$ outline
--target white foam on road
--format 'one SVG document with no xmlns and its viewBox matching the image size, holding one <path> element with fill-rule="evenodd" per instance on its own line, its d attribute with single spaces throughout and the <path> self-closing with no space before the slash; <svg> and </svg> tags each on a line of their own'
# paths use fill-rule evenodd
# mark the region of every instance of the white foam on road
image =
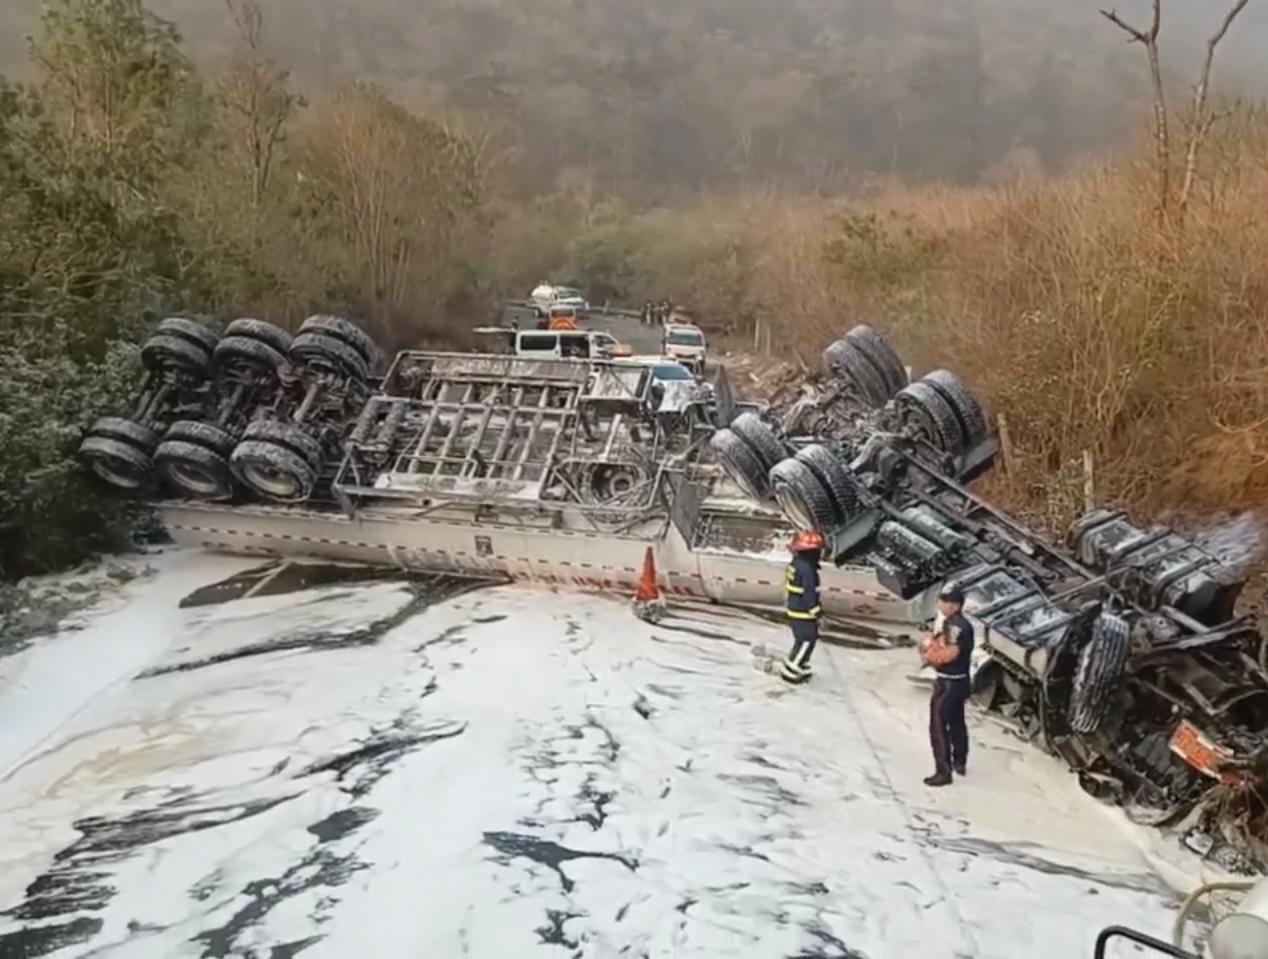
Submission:
<svg viewBox="0 0 1268 959">
<path fill-rule="evenodd" d="M 927 790 L 926 691 L 906 680 L 912 653 L 821 648 L 814 683 L 793 691 L 750 665 L 749 643 L 783 644 L 781 629 L 735 614 L 690 611 L 658 628 L 636 621 L 623 600 L 504 588 L 468 593 L 429 607 L 400 583 L 334 587 L 180 612 L 177 591 L 223 576 L 219 566 L 191 578 L 189 556 L 178 556 L 123 609 L 86 630 L 128 650 L 46 734 L 51 714 L 37 711 L 39 748 L 0 785 L 6 868 L 0 872 L 0 945 L 37 942 L 61 956 L 240 956 L 280 948 L 318 956 L 655 956 L 1054 957 L 1088 956 L 1097 930 L 1115 922 L 1166 933 L 1175 897 L 1149 872 L 1139 849 L 1057 764 L 983 720 L 975 720 L 970 776 L 949 789 Z M 121 642 L 129 611 L 170 638 Z M 83 648 L 50 647 L 68 671 Z"/>
<path fill-rule="evenodd" d="M 51 636 L 14 655 L 0 658 L 0 781 L 50 734 L 103 691 L 120 680 L 126 680 L 188 628 L 189 618 L 177 608 L 177 600 L 202 584 L 254 565 L 243 559 L 176 552 L 163 558 L 157 577 L 134 581 L 89 615 L 90 628 Z"/>
</svg>

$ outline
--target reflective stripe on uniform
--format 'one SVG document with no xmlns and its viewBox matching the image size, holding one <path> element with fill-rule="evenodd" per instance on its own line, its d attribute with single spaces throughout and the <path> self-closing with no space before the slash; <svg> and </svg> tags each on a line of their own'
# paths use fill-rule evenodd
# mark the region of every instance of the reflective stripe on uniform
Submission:
<svg viewBox="0 0 1268 959">
<path fill-rule="evenodd" d="M 806 621 L 813 621 L 818 619 L 821 613 L 821 606 L 816 606 L 807 611 L 787 610 L 788 617 L 792 619 Z"/>
<path fill-rule="evenodd" d="M 800 680 L 808 678 L 812 674 L 810 667 L 802 667 L 785 658 L 781 665 L 781 671 L 784 676 L 791 679 Z"/>
<path fill-rule="evenodd" d="M 788 593 L 800 595 L 805 593 L 805 588 L 795 585 L 795 572 L 794 567 L 790 565 L 786 570 L 785 583 L 786 589 Z"/>
</svg>

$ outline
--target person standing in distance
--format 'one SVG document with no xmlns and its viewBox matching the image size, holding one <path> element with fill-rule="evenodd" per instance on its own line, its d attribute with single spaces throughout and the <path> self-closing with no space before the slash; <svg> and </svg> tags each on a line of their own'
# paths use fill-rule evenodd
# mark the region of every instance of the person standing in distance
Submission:
<svg viewBox="0 0 1268 959">
<path fill-rule="evenodd" d="M 930 739 L 935 765 L 934 774 L 922 780 L 928 786 L 939 787 L 951 784 L 953 771 L 960 776 L 965 776 L 968 751 L 968 736 L 965 715 L 966 704 L 971 691 L 970 662 L 974 644 L 973 626 L 963 615 L 964 594 L 957 586 L 943 588 L 938 598 L 939 622 L 932 633 L 921 645 L 922 659 L 934 668 L 936 676 L 930 703 Z"/>
<path fill-rule="evenodd" d="M 809 661 L 819 636 L 820 602 L 820 561 L 825 542 L 821 534 L 811 531 L 798 532 L 789 545 L 794 556 L 785 573 L 786 610 L 793 636 L 793 644 L 790 652 L 781 665 L 780 674 L 785 681 L 800 685 L 811 677 Z"/>
</svg>

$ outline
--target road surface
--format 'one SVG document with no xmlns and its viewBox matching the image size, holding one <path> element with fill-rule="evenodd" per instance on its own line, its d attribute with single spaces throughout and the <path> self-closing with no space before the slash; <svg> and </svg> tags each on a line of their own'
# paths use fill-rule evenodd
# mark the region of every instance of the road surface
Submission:
<svg viewBox="0 0 1268 959">
<path fill-rule="evenodd" d="M 919 784 L 928 769 L 924 689 L 909 680 L 912 652 L 823 647 L 811 685 L 794 691 L 751 667 L 750 641 L 783 646 L 781 629 L 725 610 L 687 607 L 656 628 L 633 619 L 625 597 L 574 595 L 449 580 L 316 582 L 326 569 L 259 570 L 197 599 L 227 600 L 181 609 L 180 598 L 259 563 L 173 551 L 73 632 L 42 640 L 0 662 L 0 836 L 0 956 L 193 957 L 819 956 L 858 959 L 1068 959 L 1089 955 L 1097 929 L 1118 922 L 1165 934 L 1176 897 L 1147 867 L 1136 838 L 1056 764 L 984 720 L 975 720 L 969 778 L 938 792 Z"/>
</svg>

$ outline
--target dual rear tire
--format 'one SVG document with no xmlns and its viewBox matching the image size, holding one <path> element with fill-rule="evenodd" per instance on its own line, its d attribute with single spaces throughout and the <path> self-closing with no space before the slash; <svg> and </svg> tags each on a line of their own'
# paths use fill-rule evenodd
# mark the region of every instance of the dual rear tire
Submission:
<svg viewBox="0 0 1268 959">
<path fill-rule="evenodd" d="M 95 421 L 79 448 L 79 456 L 98 478 L 115 488 L 127 492 L 136 492 L 144 489 L 150 484 L 153 472 L 153 456 L 161 437 L 155 430 L 134 421 L 119 417 L 103 417 Z"/>
<path fill-rule="evenodd" d="M 890 399 L 907 385 L 907 373 L 901 359 L 885 337 L 869 325 L 857 325 L 842 338 L 829 345 L 823 352 L 821 359 L 824 369 L 830 376 L 849 383 L 857 397 L 865 406 L 876 408 L 884 406 Z"/>
<path fill-rule="evenodd" d="M 193 421 L 177 421 L 170 426 L 154 457 L 156 468 L 162 479 L 172 487 L 191 498 L 208 501 L 226 500 L 232 497 L 234 489 L 228 458 L 234 444 L 233 436 L 217 426 Z"/>
<path fill-rule="evenodd" d="M 855 518 L 862 509 L 860 485 L 846 465 L 827 447 L 816 444 L 803 448 L 793 457 L 784 460 L 771 470 L 770 479 L 775 498 L 786 518 L 797 528 L 826 534 Z"/>
<path fill-rule="evenodd" d="M 242 484 L 266 499 L 287 503 L 303 501 L 311 495 L 316 486 L 322 463 L 322 445 L 299 425 L 289 421 L 257 420 L 248 426 L 241 441 L 234 449 L 229 462 L 232 473 Z"/>
<path fill-rule="evenodd" d="M 772 494 L 769 476 L 772 469 L 789 455 L 787 447 L 772 428 L 755 413 L 748 412 L 740 415 L 726 428 L 717 430 L 709 442 L 715 459 L 746 495 L 757 500 L 769 499 Z"/>
<path fill-rule="evenodd" d="M 170 317 L 159 322 L 153 334 L 142 347 L 141 356 L 144 366 L 152 373 L 179 374 L 201 382 L 211 373 L 213 354 L 219 341 L 219 336 L 200 322 L 180 317 Z"/>
<path fill-rule="evenodd" d="M 939 368 L 899 391 L 896 400 L 904 423 L 915 435 L 940 451 L 953 456 L 965 453 L 990 436 L 985 413 L 961 379 L 950 371 Z"/>
</svg>

